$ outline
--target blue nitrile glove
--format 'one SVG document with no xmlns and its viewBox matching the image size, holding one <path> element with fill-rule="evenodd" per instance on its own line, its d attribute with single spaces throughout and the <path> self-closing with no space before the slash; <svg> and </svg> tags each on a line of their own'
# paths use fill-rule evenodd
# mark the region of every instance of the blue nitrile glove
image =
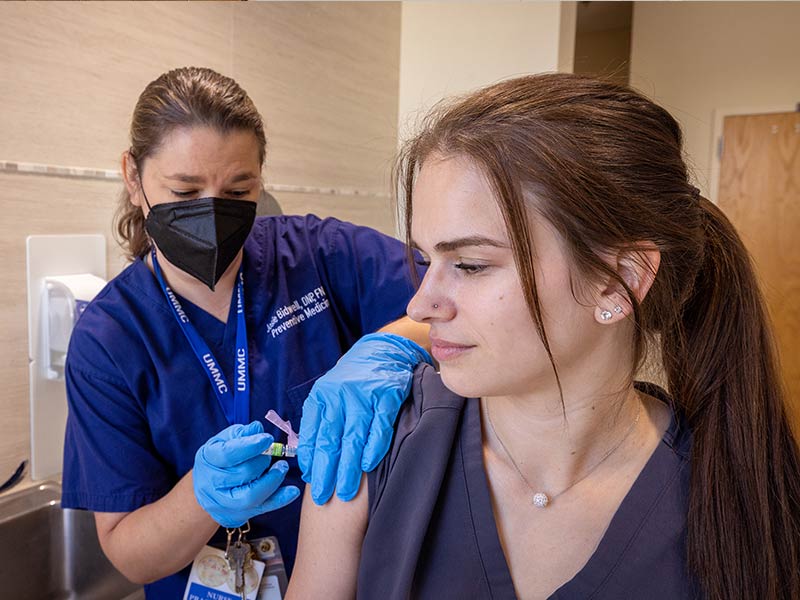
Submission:
<svg viewBox="0 0 800 600">
<path fill-rule="evenodd" d="M 213 519 L 226 528 L 238 527 L 254 516 L 280 508 L 290 503 L 299 496 L 299 489 L 295 486 L 280 487 L 288 470 L 287 461 L 279 461 L 270 467 L 271 457 L 262 454 L 273 442 L 273 437 L 265 433 L 261 422 L 255 421 L 247 425 L 235 424 L 225 429 L 202 445 L 196 453 L 193 474 L 194 491 L 198 503 Z"/>
<path fill-rule="evenodd" d="M 374 333 L 361 337 L 329 372 L 316 381 L 304 403 L 299 435 L 297 458 L 305 481 L 311 484 L 311 494 L 315 503 L 323 504 L 329 500 L 336 486 L 337 496 L 344 501 L 351 500 L 358 492 L 362 471 L 372 471 L 383 458 L 391 443 L 394 422 L 402 404 L 410 392 L 413 370 L 422 361 L 433 363 L 430 355 L 416 343 L 401 336 L 387 333 Z"/>
</svg>

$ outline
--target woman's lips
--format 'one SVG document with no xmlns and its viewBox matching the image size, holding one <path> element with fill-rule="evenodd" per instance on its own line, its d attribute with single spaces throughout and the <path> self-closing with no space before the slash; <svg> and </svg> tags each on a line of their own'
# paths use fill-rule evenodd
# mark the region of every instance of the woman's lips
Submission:
<svg viewBox="0 0 800 600">
<path fill-rule="evenodd" d="M 432 338 L 431 354 L 433 355 L 434 359 L 440 363 L 456 359 L 475 347 L 473 346 L 463 345 Z"/>
</svg>

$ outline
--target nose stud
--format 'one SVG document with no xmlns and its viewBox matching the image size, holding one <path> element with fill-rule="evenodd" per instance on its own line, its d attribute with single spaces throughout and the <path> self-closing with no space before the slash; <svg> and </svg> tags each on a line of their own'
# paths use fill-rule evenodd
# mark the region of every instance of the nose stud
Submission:
<svg viewBox="0 0 800 600">
<path fill-rule="evenodd" d="M 433 307 L 434 309 L 438 309 L 439 305 L 435 303 L 434 302 Z"/>
</svg>

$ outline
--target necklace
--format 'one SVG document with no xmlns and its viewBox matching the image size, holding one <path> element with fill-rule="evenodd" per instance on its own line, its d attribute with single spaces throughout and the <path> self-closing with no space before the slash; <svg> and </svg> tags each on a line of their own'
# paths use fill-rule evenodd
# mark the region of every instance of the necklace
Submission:
<svg viewBox="0 0 800 600">
<path fill-rule="evenodd" d="M 617 450 L 630 435 L 638 423 L 641 412 L 641 401 L 638 406 L 636 417 L 622 438 L 609 450 L 589 469 L 580 477 L 556 494 L 551 496 L 542 491 L 537 491 L 528 481 L 515 461 L 510 452 L 498 434 L 493 424 L 487 403 L 485 410 L 488 422 L 493 434 L 496 438 L 519 476 L 533 494 L 532 499 L 532 504 L 538 508 L 545 508 L 554 500 L 586 478 Z"/>
</svg>

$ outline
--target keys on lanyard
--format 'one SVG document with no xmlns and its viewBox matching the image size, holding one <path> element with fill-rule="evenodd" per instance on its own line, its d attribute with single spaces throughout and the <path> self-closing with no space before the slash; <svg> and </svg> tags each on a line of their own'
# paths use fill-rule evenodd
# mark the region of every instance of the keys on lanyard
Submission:
<svg viewBox="0 0 800 600">
<path fill-rule="evenodd" d="M 243 528 L 226 529 L 227 539 L 225 554 L 226 559 L 234 576 L 234 586 L 235 592 L 241 596 L 242 600 L 246 600 L 247 595 L 245 574 L 250 565 L 254 553 L 251 547 L 245 538 L 245 534 L 250 531 L 249 520 Z M 238 532 L 238 539 L 233 543 L 233 535 Z"/>
</svg>

